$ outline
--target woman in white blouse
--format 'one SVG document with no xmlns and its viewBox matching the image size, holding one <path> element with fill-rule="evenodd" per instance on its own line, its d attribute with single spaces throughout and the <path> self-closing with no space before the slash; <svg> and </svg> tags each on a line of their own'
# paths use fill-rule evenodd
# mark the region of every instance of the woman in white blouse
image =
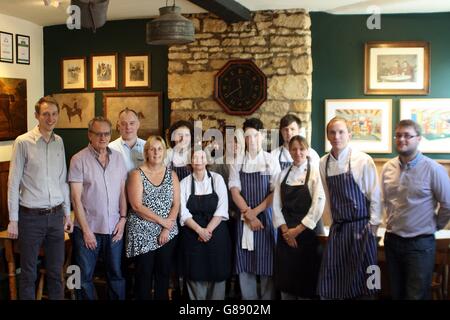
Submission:
<svg viewBox="0 0 450 320">
<path fill-rule="evenodd" d="M 282 171 L 275 179 L 275 187 L 273 204 L 274 216 L 274 226 L 279 230 L 276 250 L 274 270 L 274 279 L 276 287 L 281 291 L 282 300 L 302 298 L 314 298 L 320 265 L 319 242 L 316 235 L 315 229 L 322 215 L 325 204 L 325 196 L 318 168 L 311 165 L 308 153 L 309 146 L 305 138 L 298 136 L 293 136 L 289 143 L 289 151 L 294 163 Z"/>
<path fill-rule="evenodd" d="M 225 296 L 225 280 L 231 275 L 231 241 L 226 221 L 229 217 L 228 212 L 228 198 L 226 185 L 222 176 L 206 169 L 207 159 L 204 150 L 198 150 L 193 153 L 192 160 L 192 173 L 182 180 L 180 187 L 181 191 L 181 206 L 180 223 L 182 227 L 181 236 L 181 245 L 183 256 L 182 263 L 183 273 L 187 281 L 188 292 L 191 300 L 223 300 Z"/>
</svg>

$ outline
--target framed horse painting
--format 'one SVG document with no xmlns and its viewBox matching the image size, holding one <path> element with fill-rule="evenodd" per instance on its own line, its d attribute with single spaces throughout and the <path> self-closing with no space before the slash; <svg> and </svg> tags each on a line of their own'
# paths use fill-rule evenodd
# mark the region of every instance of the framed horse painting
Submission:
<svg viewBox="0 0 450 320">
<path fill-rule="evenodd" d="M 52 96 L 58 103 L 60 107 L 60 113 L 56 128 L 66 129 L 67 128 L 88 128 L 88 122 L 94 117 L 95 111 L 95 93 L 64 93 L 62 94 L 53 94 Z"/>
<path fill-rule="evenodd" d="M 162 135 L 162 96 L 161 92 L 124 92 L 122 93 L 103 93 L 103 116 L 107 118 L 112 122 L 113 128 L 116 128 L 116 126 L 119 114 L 123 109 L 128 108 L 134 110 L 137 114 L 140 121 L 140 126 L 138 132 L 138 136 L 143 139 L 147 139 L 151 134 Z M 118 130 L 114 130 L 111 139 L 112 140 L 116 139 L 119 135 Z"/>
</svg>

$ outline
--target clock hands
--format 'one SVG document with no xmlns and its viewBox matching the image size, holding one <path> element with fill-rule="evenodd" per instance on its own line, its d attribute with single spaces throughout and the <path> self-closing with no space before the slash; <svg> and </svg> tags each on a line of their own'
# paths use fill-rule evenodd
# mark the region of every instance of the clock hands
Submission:
<svg viewBox="0 0 450 320">
<path fill-rule="evenodd" d="M 225 99 L 226 98 L 233 94 L 237 91 L 238 91 L 242 88 L 241 85 L 240 79 L 238 79 L 238 87 L 233 90 L 230 92 L 226 94 L 224 94 Z"/>
</svg>

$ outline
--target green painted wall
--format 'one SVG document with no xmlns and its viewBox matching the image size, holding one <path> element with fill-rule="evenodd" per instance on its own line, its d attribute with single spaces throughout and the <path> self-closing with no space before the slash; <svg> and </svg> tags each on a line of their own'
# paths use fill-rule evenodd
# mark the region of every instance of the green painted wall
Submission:
<svg viewBox="0 0 450 320">
<path fill-rule="evenodd" d="M 90 55 L 98 53 L 118 53 L 118 75 L 119 87 L 117 91 L 90 90 L 91 78 L 88 71 L 88 92 L 95 92 L 95 115 L 102 115 L 103 92 L 146 91 L 159 91 L 163 93 L 163 109 L 164 129 L 168 127 L 169 119 L 167 92 L 167 46 L 151 46 L 146 44 L 145 37 L 146 23 L 149 19 L 139 20 L 109 21 L 94 33 L 89 30 L 70 30 L 64 25 L 44 27 L 44 94 L 61 93 L 60 62 L 63 57 L 85 56 L 88 60 L 88 70 L 90 70 Z M 147 90 L 123 89 L 123 54 L 139 53 L 150 53 L 151 87 Z M 70 162 L 70 157 L 88 144 L 87 129 L 58 129 L 55 131 L 63 137 L 65 144 L 67 161 Z"/>
<path fill-rule="evenodd" d="M 450 13 L 430 14 L 381 15 L 381 30 L 369 30 L 366 26 L 367 15 L 332 15 L 324 13 L 311 13 L 312 27 L 313 84 L 312 101 L 312 118 L 313 126 L 312 145 L 320 155 L 324 154 L 324 137 L 325 99 L 387 98 L 393 100 L 393 126 L 399 119 L 399 104 L 401 98 L 450 98 Z M 431 49 L 431 86 L 429 95 L 413 96 L 364 95 L 364 44 L 368 41 L 399 41 L 401 40 L 429 41 Z M 450 159 L 450 146 L 447 146 L 449 154 L 426 154 L 433 158 Z M 394 157 L 394 154 L 373 154 L 372 157 Z"/>
</svg>

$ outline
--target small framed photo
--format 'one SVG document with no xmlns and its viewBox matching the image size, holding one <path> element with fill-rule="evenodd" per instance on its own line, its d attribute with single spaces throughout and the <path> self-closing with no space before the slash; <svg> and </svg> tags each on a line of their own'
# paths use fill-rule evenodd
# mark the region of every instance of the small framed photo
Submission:
<svg viewBox="0 0 450 320">
<path fill-rule="evenodd" d="M 103 116 L 107 118 L 112 122 L 113 126 L 117 123 L 119 112 L 125 108 L 133 109 L 138 115 L 140 122 L 140 126 L 138 132 L 138 136 L 143 139 L 147 139 L 151 134 L 162 135 L 162 92 L 124 92 L 120 93 L 103 93 Z M 113 132 L 111 140 L 115 139 L 119 136 L 117 132 Z"/>
<path fill-rule="evenodd" d="M 92 89 L 107 89 L 116 90 L 118 89 L 117 68 L 117 54 L 105 54 L 101 55 L 91 55 L 91 69 Z"/>
<path fill-rule="evenodd" d="M 128 55 L 124 56 L 124 70 L 123 74 L 124 80 L 123 82 L 124 88 L 148 88 L 151 86 L 150 81 L 150 57 L 147 53 L 146 55 Z"/>
<path fill-rule="evenodd" d="M 419 150 L 424 153 L 450 153 L 450 99 L 400 99 L 400 120 L 407 119 L 413 120 L 421 126 L 422 132 L 422 137 L 419 146 Z"/>
<path fill-rule="evenodd" d="M 352 136 L 349 144 L 361 151 L 369 153 L 392 153 L 392 100 L 388 99 L 335 99 L 335 100 L 325 100 L 326 117 L 325 121 L 326 125 L 333 117 L 338 116 L 346 119 L 347 125 L 351 130 Z M 325 152 L 331 151 L 331 145 L 328 140 L 325 131 Z"/>
<path fill-rule="evenodd" d="M 87 90 L 87 84 L 86 77 L 87 79 L 86 66 L 86 57 L 67 57 L 61 59 L 61 86 L 62 90 Z"/>
<path fill-rule="evenodd" d="M 30 37 L 25 35 L 16 34 L 16 63 L 21 64 L 25 64 L 29 65 L 30 63 Z"/>
<path fill-rule="evenodd" d="M 0 62 L 14 63 L 13 46 L 13 34 L 11 33 L 0 31 Z"/>
<path fill-rule="evenodd" d="M 430 88 L 429 84 L 430 78 L 430 46 L 428 42 L 420 41 L 402 41 L 400 42 L 369 42 L 365 44 L 365 94 L 392 95 L 425 95 L 429 93 Z"/>
</svg>

